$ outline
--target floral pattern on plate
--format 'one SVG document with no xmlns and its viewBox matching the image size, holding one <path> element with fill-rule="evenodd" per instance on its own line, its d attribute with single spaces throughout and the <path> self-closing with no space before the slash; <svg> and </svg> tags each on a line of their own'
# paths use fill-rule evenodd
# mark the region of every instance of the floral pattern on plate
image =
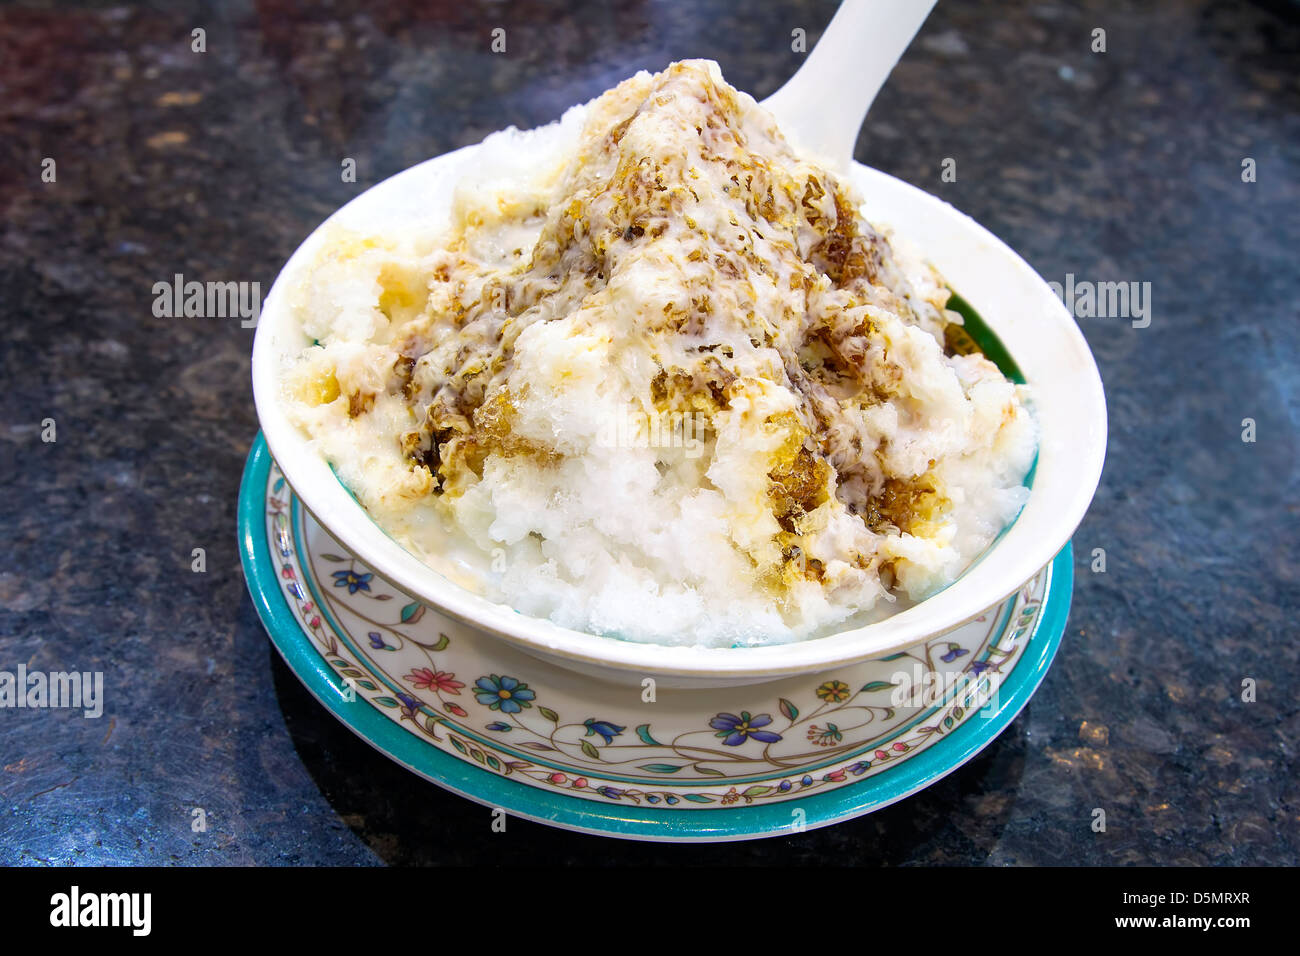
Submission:
<svg viewBox="0 0 1300 956">
<path fill-rule="evenodd" d="M 372 705 L 428 744 L 490 772 L 582 799 L 698 810 L 784 800 L 852 784 L 855 780 L 881 773 L 923 751 L 965 722 L 996 713 L 999 687 L 1018 662 L 1041 612 L 1050 574 L 1045 570 L 996 608 L 949 634 L 893 655 L 827 674 L 712 690 L 682 690 L 601 682 L 549 664 L 450 619 L 395 589 L 349 555 L 296 501 L 278 469 L 272 464 L 266 485 L 266 532 L 294 618 L 359 706 Z"/>
</svg>

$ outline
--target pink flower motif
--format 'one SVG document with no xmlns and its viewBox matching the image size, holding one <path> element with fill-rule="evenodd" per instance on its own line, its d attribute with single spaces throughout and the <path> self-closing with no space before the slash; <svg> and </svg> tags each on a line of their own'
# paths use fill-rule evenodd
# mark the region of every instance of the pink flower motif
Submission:
<svg viewBox="0 0 1300 956">
<path fill-rule="evenodd" d="M 895 742 L 892 749 L 898 752 L 905 752 L 909 749 L 908 745 L 902 742 Z"/>
<path fill-rule="evenodd" d="M 286 579 L 292 579 L 295 577 L 295 573 L 292 567 L 288 565 L 284 565 L 282 568 L 282 576 Z"/>
<path fill-rule="evenodd" d="M 883 760 L 889 758 L 890 754 L 885 751 L 881 750 L 877 750 L 875 753 L 876 758 Z"/>
<path fill-rule="evenodd" d="M 418 688 L 429 688 L 458 696 L 465 683 L 454 680 L 455 674 L 439 671 L 435 672 L 428 668 L 416 668 L 404 678 Z"/>
<path fill-rule="evenodd" d="M 588 780 L 584 777 L 579 777 L 574 780 L 573 783 L 574 788 L 578 789 L 582 789 L 588 786 Z"/>
<path fill-rule="evenodd" d="M 449 712 L 460 717 L 467 717 L 468 713 L 461 707 L 453 703 L 445 703 L 444 708 Z"/>
<path fill-rule="evenodd" d="M 556 772 L 550 775 L 548 779 L 554 784 L 560 785 L 565 783 L 568 778 L 564 773 Z"/>
<path fill-rule="evenodd" d="M 317 616 L 313 616 L 308 625 L 313 629 L 318 629 L 321 624 L 321 619 Z"/>
</svg>

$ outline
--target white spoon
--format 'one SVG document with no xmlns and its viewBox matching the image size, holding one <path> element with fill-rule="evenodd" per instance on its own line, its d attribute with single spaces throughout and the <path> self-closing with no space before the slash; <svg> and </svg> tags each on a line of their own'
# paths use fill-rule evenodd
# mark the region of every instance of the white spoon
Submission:
<svg viewBox="0 0 1300 956">
<path fill-rule="evenodd" d="M 795 144 L 843 167 L 849 164 L 859 132 L 869 108 L 891 72 L 938 0 L 844 0 L 802 67 L 777 91 L 761 103 L 773 114 L 783 132 Z"/>
</svg>

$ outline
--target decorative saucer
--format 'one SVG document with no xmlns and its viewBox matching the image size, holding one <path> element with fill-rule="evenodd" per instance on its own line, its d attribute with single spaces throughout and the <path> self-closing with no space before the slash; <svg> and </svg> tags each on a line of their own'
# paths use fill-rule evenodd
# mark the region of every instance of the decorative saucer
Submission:
<svg viewBox="0 0 1300 956">
<path fill-rule="evenodd" d="M 259 434 L 247 462 L 238 502 L 241 556 L 251 595 L 272 642 L 309 691 L 349 728 L 393 760 L 442 787 L 509 814 L 572 830 L 643 840 L 724 841 L 783 835 L 854 818 L 899 800 L 950 773 L 988 745 L 1022 709 L 1046 673 L 1064 630 L 1073 583 L 1070 545 L 1011 597 L 955 631 L 897 654 L 824 674 L 712 690 L 658 687 L 651 676 L 639 684 L 606 683 L 541 660 L 443 615 L 400 592 L 352 557 L 299 505 Z"/>
</svg>

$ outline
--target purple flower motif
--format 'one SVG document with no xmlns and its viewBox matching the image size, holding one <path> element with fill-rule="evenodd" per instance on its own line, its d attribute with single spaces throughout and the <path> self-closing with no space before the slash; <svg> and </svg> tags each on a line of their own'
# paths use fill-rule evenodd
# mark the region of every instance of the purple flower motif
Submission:
<svg viewBox="0 0 1300 956">
<path fill-rule="evenodd" d="M 334 587 L 348 587 L 348 594 L 354 594 L 359 590 L 370 591 L 369 581 L 374 577 L 372 573 L 358 574 L 350 569 L 332 572 Z"/>
<path fill-rule="evenodd" d="M 939 658 L 946 663 L 951 663 L 959 657 L 970 653 L 955 643 L 948 643 L 948 651 Z"/>
<path fill-rule="evenodd" d="M 424 705 L 417 699 L 398 691 L 395 695 L 400 703 L 399 711 L 403 719 L 415 719 Z"/>
<path fill-rule="evenodd" d="M 612 743 L 613 738 L 619 735 L 624 731 L 625 727 L 592 718 L 584 720 L 584 725 L 587 729 L 587 736 L 598 734 L 602 737 L 607 745 Z"/>
<path fill-rule="evenodd" d="M 610 786 L 600 786 L 596 791 L 610 799 L 618 800 L 623 795 L 624 791 Z"/>
<path fill-rule="evenodd" d="M 971 663 L 970 668 L 971 673 L 976 676 L 979 675 L 991 667 L 991 662 L 986 660 L 982 661 L 975 661 Z"/>
<path fill-rule="evenodd" d="M 368 637 L 372 648 L 377 650 L 386 649 L 387 646 L 383 638 L 379 632 L 368 632 Z"/>
<path fill-rule="evenodd" d="M 501 721 L 497 721 L 486 725 L 486 729 L 497 732 L 508 732 L 512 729 L 510 724 Z"/>
<path fill-rule="evenodd" d="M 710 726 L 717 732 L 715 736 L 723 739 L 723 744 L 729 746 L 739 746 L 750 738 L 766 743 L 775 743 L 782 739 L 780 735 L 772 732 L 756 729 L 772 724 L 772 716 L 765 714 L 751 717 L 750 713 L 742 711 L 740 716 L 728 713 L 719 713 L 710 722 Z"/>
</svg>

